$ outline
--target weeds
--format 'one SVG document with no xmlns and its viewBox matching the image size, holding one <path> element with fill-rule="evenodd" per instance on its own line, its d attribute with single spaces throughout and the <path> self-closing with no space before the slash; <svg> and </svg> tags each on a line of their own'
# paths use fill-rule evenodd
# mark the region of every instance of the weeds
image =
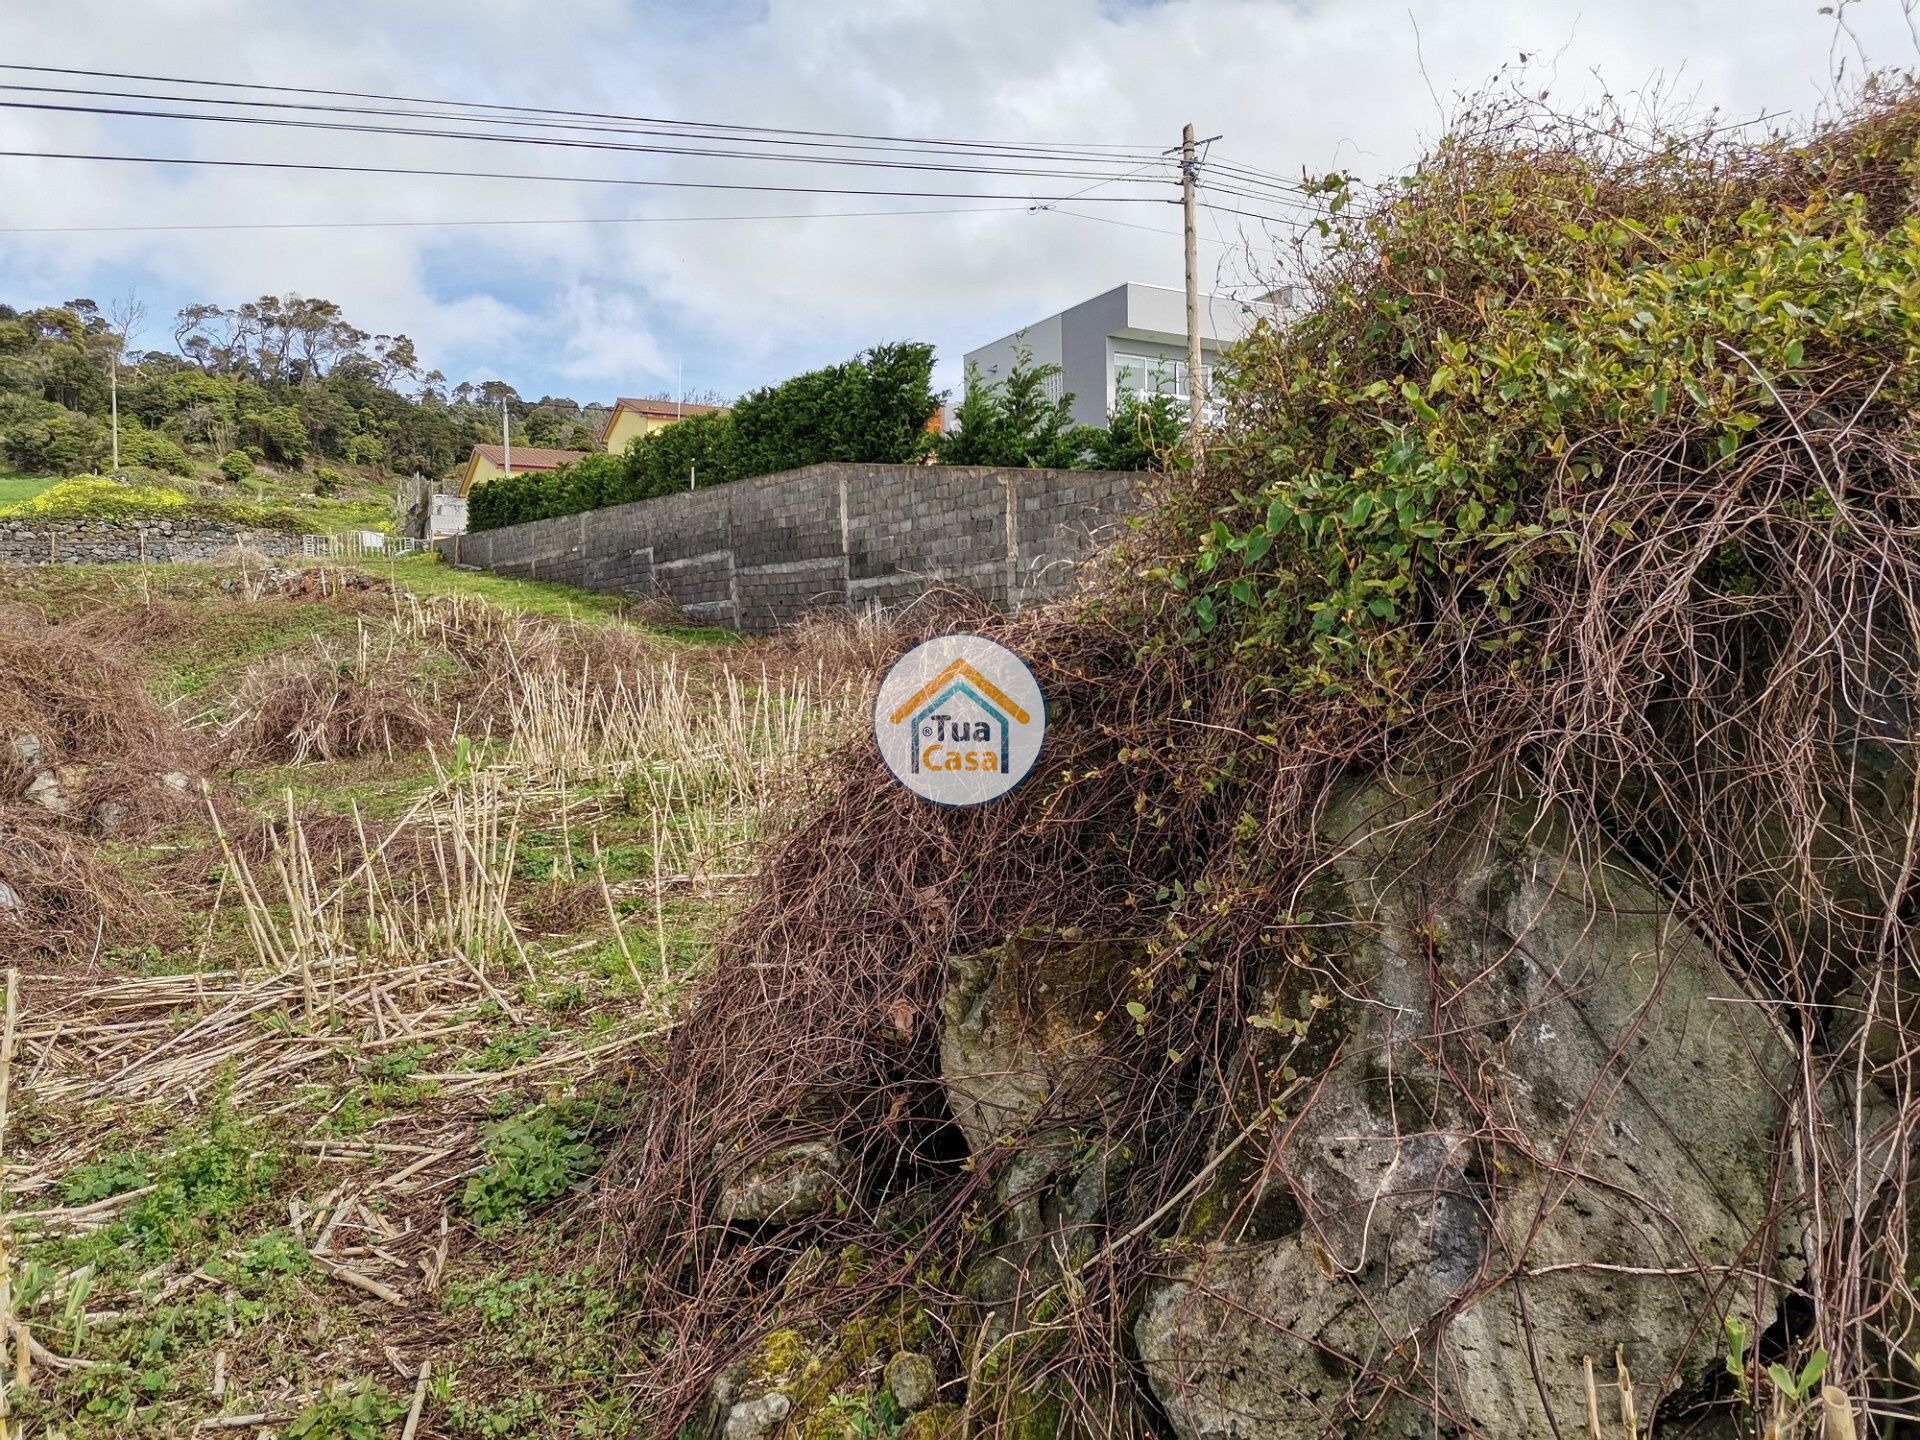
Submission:
<svg viewBox="0 0 1920 1440">
<path fill-rule="evenodd" d="M 333 1388 L 308 1405 L 289 1422 L 284 1433 L 288 1440 L 386 1440 L 389 1426 L 407 1413 L 408 1405 L 369 1379 L 354 1386 Z"/>
<path fill-rule="evenodd" d="M 7 1170 L 17 1216 L 11 1299 L 49 1354 L 12 1412 L 29 1434 L 175 1436 L 211 1418 L 262 1414 L 322 1436 L 396 1432 L 395 1397 L 358 1379 L 432 1352 L 422 1433 L 641 1435 L 622 1376 L 638 1368 L 607 1278 L 576 1273 L 545 1237 L 596 1170 L 609 1117 L 600 1104 L 561 1098 L 655 1044 L 672 1023 L 666 973 L 698 973 L 726 877 L 747 869 L 755 827 L 781 822 L 768 783 L 719 763 L 731 735 L 805 773 L 829 724 L 806 686 L 759 686 L 755 648 L 684 654 L 585 605 L 576 624 L 557 590 L 547 614 L 510 616 L 473 599 L 421 602 L 340 571 L 31 572 L 4 608 L 33 636 L 55 626 L 117 675 L 118 709 L 42 726 L 61 760 L 125 753 L 137 780 L 159 756 L 209 754 L 224 729 L 233 754 L 275 758 L 178 794 L 105 852 L 90 823 L 0 807 L 8 834 L 0 877 L 24 896 L 35 939 L 59 933 L 94 964 L 51 972 L 27 994 Z M 645 752 L 613 750 L 639 733 L 631 716 L 595 733 L 581 774 L 530 774 L 513 751 L 513 694 L 560 684 L 647 715 Z M 530 1285 L 500 1280 L 486 1327 L 420 1330 L 420 1307 L 447 1304 L 505 1251 Z M 428 731 L 378 719 L 410 704 L 430 718 Z M 114 728 L 129 718 L 158 727 L 152 742 Z M 187 699 L 170 712 L 146 705 L 145 691 Z M 59 698 L 32 681 L 27 702 Z"/>
<path fill-rule="evenodd" d="M 576 1103 L 544 1105 L 500 1122 L 487 1131 L 484 1144 L 486 1163 L 465 1185 L 462 1203 L 468 1214 L 482 1227 L 521 1219 L 562 1196 L 598 1168 L 602 1156 L 586 1139 L 588 1110 Z"/>
</svg>

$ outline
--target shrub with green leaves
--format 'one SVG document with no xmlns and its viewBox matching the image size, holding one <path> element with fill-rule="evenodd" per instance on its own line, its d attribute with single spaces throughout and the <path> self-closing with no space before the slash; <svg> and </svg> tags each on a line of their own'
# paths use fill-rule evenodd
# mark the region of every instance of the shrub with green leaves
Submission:
<svg viewBox="0 0 1920 1440">
<path fill-rule="evenodd" d="M 462 1198 L 465 1209 L 482 1226 L 524 1219 L 533 1211 L 559 1198 L 600 1165 L 600 1153 L 585 1137 L 591 1108 L 575 1102 L 540 1106 L 492 1125 L 485 1135 L 486 1164 L 468 1179 Z"/>
<path fill-rule="evenodd" d="M 1020 348 L 1006 377 L 987 383 L 975 367 L 968 370 L 966 394 L 954 412 L 955 427 L 940 438 L 939 457 L 943 463 L 958 465 L 1070 468 L 1078 462 L 1089 445 L 1089 432 L 1074 421 L 1072 411 L 1075 396 L 1070 392 L 1049 396 L 1050 383 L 1062 374 L 1060 365 L 1033 363 L 1030 351 Z"/>
<path fill-rule="evenodd" d="M 1062 373 L 1058 364 L 1033 364 L 1030 352 L 1021 348 L 1006 376 L 990 383 L 970 369 L 965 397 L 954 412 L 955 425 L 938 442 L 938 457 L 945 464 L 1143 471 L 1167 465 L 1184 439 L 1183 414 L 1171 397 L 1156 394 L 1143 402 L 1137 394 L 1123 390 L 1115 395 L 1106 428 L 1078 424 L 1071 415 L 1075 397 L 1071 392 L 1049 397 L 1050 383 Z"/>
<path fill-rule="evenodd" d="M 1091 431 L 1084 461 L 1093 469 L 1117 471 L 1144 471 L 1169 468 L 1185 462 L 1186 416 L 1184 405 L 1169 395 L 1155 394 L 1144 399 L 1128 389 L 1117 393 L 1107 429 Z"/>
<path fill-rule="evenodd" d="M 256 471 L 253 458 L 243 450 L 231 450 L 221 457 L 218 466 L 221 473 L 230 481 L 236 484 L 252 477 Z"/>
<path fill-rule="evenodd" d="M 1452 141 L 1382 203 L 1353 208 L 1348 180 L 1333 175 L 1313 186 L 1334 212 L 1323 224 L 1330 252 L 1317 301 L 1290 331 L 1266 325 L 1240 349 L 1231 391 L 1237 402 L 1213 484 L 1194 498 L 1211 509 L 1192 560 L 1176 569 L 1198 632 L 1297 659 L 1306 684 L 1346 684 L 1361 670 L 1383 679 L 1403 670 L 1441 593 L 1469 645 L 1504 644 L 1520 603 L 1607 502 L 1615 467 L 1631 457 L 1660 452 L 1710 478 L 1744 466 L 1757 431 L 1779 423 L 1793 396 L 1866 366 L 1885 371 L 1871 406 L 1893 412 L 1920 399 L 1920 309 L 1910 301 L 1920 270 L 1920 226 L 1877 219 L 1869 196 L 1828 180 L 1777 192 L 1716 179 L 1705 142 L 1678 144 L 1638 165 L 1641 193 L 1626 208 L 1595 207 L 1596 191 L 1619 184 L 1603 157 L 1563 151 L 1548 166 Z"/>
<path fill-rule="evenodd" d="M 940 404 L 931 389 L 933 346 L 918 342 L 880 344 L 843 363 L 807 373 L 748 394 L 732 408 L 735 474 L 742 476 L 761 475 L 823 462 L 906 463 L 922 453 L 930 440 L 925 428 Z"/>
<path fill-rule="evenodd" d="M 344 459 L 351 465 L 380 468 L 386 457 L 386 443 L 377 435 L 366 433 L 358 433 L 347 437 L 344 448 Z"/>
<path fill-rule="evenodd" d="M 262 458 L 283 464 L 298 465 L 311 451 L 311 439 L 299 411 L 291 406 L 277 406 L 260 410 L 247 415 L 241 427 L 242 436 L 249 442 L 249 448 L 258 448 Z"/>
<path fill-rule="evenodd" d="M 139 467 L 178 476 L 187 476 L 193 474 L 193 466 L 184 449 L 172 439 L 134 423 L 122 423 L 119 447 L 120 460 L 123 467 Z"/>
<path fill-rule="evenodd" d="M 46 475 L 71 475 L 95 469 L 107 456 L 110 441 L 106 430 L 93 418 L 49 403 L 36 403 L 26 407 L 0 431 L 0 458 L 22 473 Z"/>
<path fill-rule="evenodd" d="M 482 531 L 830 461 L 905 463 L 924 453 L 933 441 L 926 429 L 940 402 L 931 390 L 933 347 L 916 341 L 877 346 L 850 360 L 751 393 L 730 410 L 697 414 L 633 440 L 622 456 L 593 455 L 555 471 L 498 477 L 476 488 L 469 497 L 469 530 Z"/>
</svg>

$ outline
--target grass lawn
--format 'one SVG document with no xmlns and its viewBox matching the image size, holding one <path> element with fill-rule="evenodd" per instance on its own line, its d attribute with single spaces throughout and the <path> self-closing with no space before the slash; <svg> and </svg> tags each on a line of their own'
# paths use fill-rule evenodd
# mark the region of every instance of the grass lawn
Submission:
<svg viewBox="0 0 1920 1440">
<path fill-rule="evenodd" d="M 0 510 L 32 499 L 58 483 L 56 477 L 0 476 Z"/>
<path fill-rule="evenodd" d="M 489 572 L 461 569 L 441 561 L 437 555 L 415 553 L 383 560 L 370 556 L 356 562 L 358 567 L 393 580 L 399 586 L 425 597 L 465 595 L 513 612 L 583 620 L 618 617 L 630 611 L 631 602 L 623 596 L 585 590 L 561 584 L 501 576 Z M 670 640 L 703 645 L 739 642 L 740 635 L 724 628 L 686 625 L 662 627 L 650 621 L 645 628 Z"/>
</svg>

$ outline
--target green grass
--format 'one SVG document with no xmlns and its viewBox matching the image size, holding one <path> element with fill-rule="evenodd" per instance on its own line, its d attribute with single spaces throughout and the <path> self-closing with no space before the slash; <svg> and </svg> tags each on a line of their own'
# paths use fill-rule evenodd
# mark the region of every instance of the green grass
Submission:
<svg viewBox="0 0 1920 1440">
<path fill-rule="evenodd" d="M 631 608 L 626 597 L 585 590 L 556 583 L 517 578 L 455 567 L 430 554 L 412 554 L 363 563 L 365 568 L 422 597 L 469 596 L 517 613 L 581 620 L 615 620 L 624 617 Z M 664 627 L 648 624 L 644 628 L 669 640 L 690 645 L 728 644 L 741 639 L 735 632 L 721 628 L 686 625 Z"/>
<path fill-rule="evenodd" d="M 224 610 L 208 607 L 192 631 L 151 645 L 148 652 L 163 665 L 161 698 L 168 701 L 199 696 L 221 679 L 237 679 L 254 663 L 276 653 L 298 652 L 315 638 L 326 636 L 344 639 L 356 633 L 355 616 L 330 606 L 312 605 L 275 608 L 251 607 Z"/>
<path fill-rule="evenodd" d="M 35 498 L 59 482 L 56 477 L 0 476 L 0 508 L 16 505 Z"/>
<path fill-rule="evenodd" d="M 369 820 L 395 819 L 409 810 L 434 778 L 433 766 L 426 756 L 416 753 L 392 759 L 378 753 L 319 765 L 313 763 L 268 765 L 236 771 L 231 776 L 237 787 L 263 805 L 283 806 L 289 792 L 304 814 L 360 815 Z"/>
</svg>

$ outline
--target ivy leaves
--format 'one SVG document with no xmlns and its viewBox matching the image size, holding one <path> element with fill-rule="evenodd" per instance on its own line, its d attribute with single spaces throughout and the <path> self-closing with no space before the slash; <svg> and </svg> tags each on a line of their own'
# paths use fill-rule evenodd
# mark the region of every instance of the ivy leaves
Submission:
<svg viewBox="0 0 1920 1440">
<path fill-rule="evenodd" d="M 1788 392 L 1816 385 L 1835 364 L 1886 366 L 1877 404 L 1914 406 L 1920 394 L 1909 360 L 1920 357 L 1920 220 L 1876 232 L 1858 196 L 1826 197 L 1794 209 L 1758 202 L 1718 216 L 1568 218 L 1592 213 L 1594 189 L 1577 177 L 1531 174 L 1517 156 L 1502 188 L 1441 203 L 1424 183 L 1337 230 L 1346 269 L 1291 334 L 1261 338 L 1240 357 L 1248 430 L 1226 437 L 1237 490 L 1210 515 L 1180 576 L 1196 636 L 1222 637 L 1284 683 L 1326 690 L 1394 673 L 1416 640 L 1407 628 L 1429 597 L 1464 583 L 1474 606 L 1446 602 L 1474 645 L 1506 646 L 1547 544 L 1562 543 L 1619 458 L 1646 444 L 1674 445 L 1699 472 L 1739 462 L 1748 439 L 1778 414 Z M 1335 176 L 1325 190 L 1347 195 Z"/>
</svg>

